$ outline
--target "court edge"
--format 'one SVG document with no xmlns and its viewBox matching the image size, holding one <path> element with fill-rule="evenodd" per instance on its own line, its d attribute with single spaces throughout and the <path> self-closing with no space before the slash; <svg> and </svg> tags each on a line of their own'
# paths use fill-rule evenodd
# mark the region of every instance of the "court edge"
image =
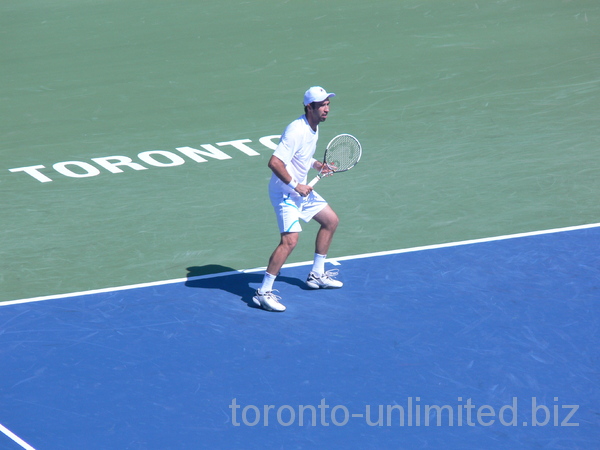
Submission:
<svg viewBox="0 0 600 450">
<path fill-rule="evenodd" d="M 4 434 L 9 438 L 21 446 L 23 449 L 28 450 L 36 450 L 31 446 L 12 432 L 1 424 L 0 425 L 0 431 Z"/>
<path fill-rule="evenodd" d="M 394 250 L 362 254 L 328 259 L 328 262 L 338 266 L 342 260 L 343 261 L 413 252 L 431 250 L 443 248 L 505 240 L 526 237 L 587 229 L 600 227 L 600 223 L 582 225 L 528 232 L 492 237 L 423 246 Z M 232 275 L 234 274 L 260 272 L 264 271 L 267 267 L 260 267 L 258 268 L 235 271 L 224 272 L 193 277 L 189 277 L 130 285 L 69 293 L 44 296 L 0 302 L 0 307 L 19 304 L 81 296 L 102 293 L 107 293 L 149 287 L 180 283 L 184 282 Z M 302 262 L 286 264 L 284 268 L 305 266 L 312 264 L 312 260 Z"/>
</svg>

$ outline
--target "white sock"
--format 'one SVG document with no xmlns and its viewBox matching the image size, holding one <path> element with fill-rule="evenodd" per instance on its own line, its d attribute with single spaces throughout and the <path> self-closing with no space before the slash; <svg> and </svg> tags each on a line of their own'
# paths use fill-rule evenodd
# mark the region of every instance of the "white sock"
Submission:
<svg viewBox="0 0 600 450">
<path fill-rule="evenodd" d="M 262 285 L 259 289 L 259 293 L 263 294 L 267 292 L 272 291 L 274 282 L 276 278 L 276 275 L 272 275 L 266 272 L 265 272 L 263 280 Z"/>
<path fill-rule="evenodd" d="M 315 253 L 313 266 L 312 271 L 314 273 L 318 276 L 322 276 L 325 271 L 325 260 L 327 255 L 323 255 L 316 253 Z"/>
</svg>

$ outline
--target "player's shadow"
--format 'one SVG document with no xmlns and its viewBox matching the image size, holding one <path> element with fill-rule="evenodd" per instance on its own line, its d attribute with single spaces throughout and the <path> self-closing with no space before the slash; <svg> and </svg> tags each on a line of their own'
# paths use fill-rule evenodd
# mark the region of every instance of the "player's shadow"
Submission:
<svg viewBox="0 0 600 450">
<path fill-rule="evenodd" d="M 219 289 L 230 293 L 238 297 L 250 307 L 257 308 L 252 299 L 257 287 L 253 287 L 250 285 L 261 285 L 264 273 L 248 273 L 238 272 L 234 269 L 226 266 L 210 264 L 211 265 L 187 267 L 187 279 L 185 286 L 192 288 L 213 289 Z M 281 282 L 296 286 L 302 289 L 307 289 L 306 285 L 304 281 L 296 278 L 278 275 L 277 282 Z"/>
</svg>

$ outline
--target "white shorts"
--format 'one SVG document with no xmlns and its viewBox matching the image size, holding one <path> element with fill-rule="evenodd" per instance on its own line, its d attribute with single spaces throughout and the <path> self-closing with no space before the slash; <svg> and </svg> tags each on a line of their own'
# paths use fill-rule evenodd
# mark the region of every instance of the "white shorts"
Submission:
<svg viewBox="0 0 600 450">
<path fill-rule="evenodd" d="M 270 199 L 276 215 L 280 232 L 301 232 L 302 228 L 299 221 L 301 219 L 305 222 L 309 222 L 314 216 L 327 206 L 327 202 L 315 191 L 312 191 L 307 197 L 303 197 L 295 193 L 270 192 Z"/>
</svg>

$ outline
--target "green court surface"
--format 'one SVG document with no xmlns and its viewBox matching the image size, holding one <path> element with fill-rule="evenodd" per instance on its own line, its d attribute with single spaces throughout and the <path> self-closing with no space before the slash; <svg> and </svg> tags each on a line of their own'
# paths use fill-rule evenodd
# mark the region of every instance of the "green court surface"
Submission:
<svg viewBox="0 0 600 450">
<path fill-rule="evenodd" d="M 276 136 L 302 112 L 302 93 L 316 83 L 335 93 L 329 119 L 320 128 L 321 148 L 337 133 L 353 133 L 364 145 L 364 157 L 353 171 L 321 181 L 316 188 L 335 208 L 342 221 L 329 256 L 335 257 L 600 222 L 600 4 L 597 0 L 465 1 L 218 1 L 7 0 L 0 3 L 0 106 L 1 110 L 0 177 L 0 301 L 13 300 L 179 278 L 195 272 L 263 267 L 279 238 L 267 195 L 268 159 Z M 315 226 L 311 223 L 289 262 L 311 260 Z"/>
</svg>

